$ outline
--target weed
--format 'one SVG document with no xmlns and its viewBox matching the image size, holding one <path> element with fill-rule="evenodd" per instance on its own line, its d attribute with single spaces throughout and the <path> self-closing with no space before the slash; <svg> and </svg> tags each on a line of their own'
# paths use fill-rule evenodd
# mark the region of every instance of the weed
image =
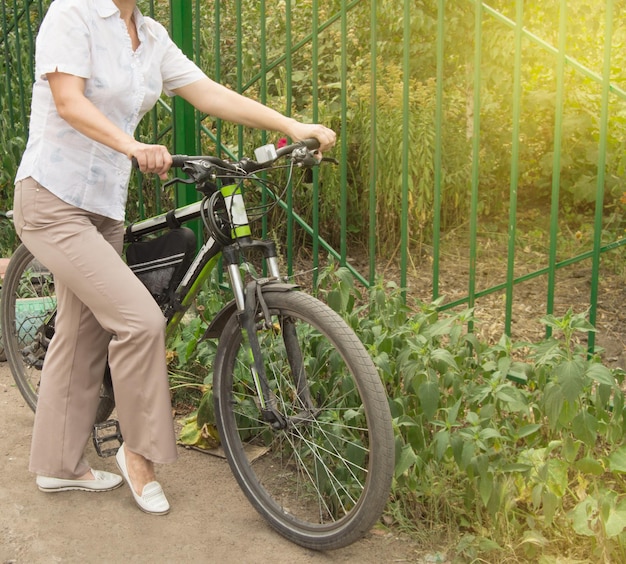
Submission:
<svg viewBox="0 0 626 564">
<path fill-rule="evenodd" d="M 574 546 L 578 557 L 620 560 L 624 550 L 626 519 L 626 447 L 622 446 L 625 425 L 623 384 L 624 374 L 619 370 L 610 370 L 575 341 L 576 334 L 594 330 L 584 315 L 568 311 L 563 317 L 547 316 L 541 321 L 552 329 L 553 336 L 537 344 L 515 343 L 505 336 L 490 347 L 465 330 L 473 319 L 471 310 L 443 316 L 435 304 L 413 303 L 411 308 L 403 304 L 401 288 L 380 284 L 369 291 L 369 303 L 355 311 L 345 277 L 338 271 L 319 278 L 327 286 L 320 291 L 350 322 L 368 348 L 388 389 L 396 439 L 396 470 L 388 517 L 403 529 L 423 538 L 424 530 L 436 531 L 435 539 L 457 537 L 453 550 L 461 559 L 486 558 L 490 563 L 516 556 L 521 559 L 573 554 Z"/>
</svg>

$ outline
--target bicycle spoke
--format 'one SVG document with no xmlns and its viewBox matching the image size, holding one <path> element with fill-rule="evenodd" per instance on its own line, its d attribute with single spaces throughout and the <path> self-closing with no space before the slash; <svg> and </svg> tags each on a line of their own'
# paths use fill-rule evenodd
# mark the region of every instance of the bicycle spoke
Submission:
<svg viewBox="0 0 626 564">
<path fill-rule="evenodd" d="M 378 406 L 388 406 L 380 380 L 366 352 L 351 331 L 336 314 L 309 296 L 293 293 L 266 296 L 273 329 L 257 331 L 266 380 L 263 386 L 278 414 L 281 426 L 263 421 L 259 399 L 248 368 L 249 356 L 239 327 L 233 323 L 226 329 L 228 345 L 224 345 L 224 373 L 217 373 L 220 426 L 231 465 L 249 499 L 268 520 L 290 538 L 294 536 L 306 546 L 342 546 L 363 533 L 363 520 L 371 525 L 384 506 L 393 467 L 390 452 L 393 443 L 389 418 L 382 433 L 377 409 L 372 412 L 365 403 L 363 393 L 375 395 Z M 246 458 L 244 445 L 249 442 L 261 447 L 255 459 Z M 383 434 L 388 447 L 376 446 L 376 452 L 387 453 L 385 459 L 371 457 L 374 447 Z M 323 328 L 311 321 L 320 315 Z M 323 320 L 332 317 L 333 326 Z"/>
</svg>

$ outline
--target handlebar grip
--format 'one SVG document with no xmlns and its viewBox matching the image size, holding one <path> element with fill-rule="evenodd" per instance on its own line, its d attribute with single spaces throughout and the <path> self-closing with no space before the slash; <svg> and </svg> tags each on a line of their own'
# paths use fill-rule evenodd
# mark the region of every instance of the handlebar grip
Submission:
<svg viewBox="0 0 626 564">
<path fill-rule="evenodd" d="M 183 166 L 186 161 L 190 158 L 185 155 L 172 155 L 173 162 L 172 163 L 172 168 L 179 168 Z M 134 156 L 131 159 L 131 165 L 133 169 L 139 170 L 139 165 L 137 160 Z"/>
<path fill-rule="evenodd" d="M 281 148 L 276 151 L 277 157 L 281 157 L 286 155 L 290 155 L 294 150 L 304 147 L 309 151 L 313 151 L 317 150 L 320 146 L 319 141 L 315 138 L 308 138 L 303 140 L 287 146 Z"/>
<path fill-rule="evenodd" d="M 189 158 L 187 155 L 172 155 L 172 168 L 181 168 Z"/>
<path fill-rule="evenodd" d="M 307 138 L 302 141 L 303 144 L 310 150 L 314 150 L 319 149 L 320 145 L 318 139 L 314 138 Z"/>
</svg>

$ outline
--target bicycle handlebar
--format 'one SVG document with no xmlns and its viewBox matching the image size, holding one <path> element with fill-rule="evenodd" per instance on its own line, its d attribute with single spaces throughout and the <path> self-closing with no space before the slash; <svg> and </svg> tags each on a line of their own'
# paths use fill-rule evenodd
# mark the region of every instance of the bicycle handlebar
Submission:
<svg viewBox="0 0 626 564">
<path fill-rule="evenodd" d="M 277 150 L 277 157 L 279 158 L 285 155 L 290 154 L 295 150 L 304 147 L 310 151 L 315 151 L 319 149 L 320 145 L 319 141 L 315 138 L 308 138 L 290 145 L 288 145 Z"/>
<path fill-rule="evenodd" d="M 305 167 L 310 167 L 319 164 L 319 159 L 314 158 L 314 153 L 320 146 L 318 139 L 310 138 L 286 146 L 279 149 L 274 149 L 270 157 L 262 162 L 258 162 L 247 158 L 235 163 L 231 162 L 212 156 L 200 156 L 172 155 L 172 168 L 182 168 L 187 164 L 194 161 L 203 161 L 230 172 L 244 171 L 250 173 L 271 166 L 276 160 L 289 155 L 295 154 L 295 159 Z"/>
<path fill-rule="evenodd" d="M 243 169 L 246 173 L 251 173 L 269 166 L 282 157 L 296 153 L 296 160 L 304 166 L 309 167 L 317 165 L 320 161 L 314 157 L 314 153 L 320 146 L 319 141 L 313 137 L 303 140 L 278 149 L 274 149 L 270 158 L 261 163 L 247 158 L 245 158 L 236 163 L 229 162 L 214 156 L 192 156 L 176 154 L 172 156 L 172 163 L 171 168 L 183 168 L 186 164 L 196 161 L 204 161 L 230 172 L 236 172 Z M 138 160 L 133 156 L 131 160 L 133 169 L 139 169 Z M 267 147 L 273 147 L 273 145 Z"/>
</svg>

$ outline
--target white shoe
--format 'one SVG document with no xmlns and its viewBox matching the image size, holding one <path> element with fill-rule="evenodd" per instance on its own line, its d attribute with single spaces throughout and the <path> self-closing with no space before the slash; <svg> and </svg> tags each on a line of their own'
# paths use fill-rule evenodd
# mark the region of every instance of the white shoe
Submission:
<svg viewBox="0 0 626 564">
<path fill-rule="evenodd" d="M 128 484 L 135 500 L 140 509 L 147 513 L 158 515 L 163 515 L 169 512 L 170 506 L 159 483 L 155 481 L 150 482 L 144 486 L 141 495 L 137 494 L 129 478 L 126 463 L 124 448 L 124 443 L 119 448 L 116 454 L 116 462 L 124 478 Z"/>
<path fill-rule="evenodd" d="M 122 485 L 123 481 L 121 476 L 109 472 L 96 470 L 91 469 L 94 479 L 63 479 L 38 475 L 36 479 L 37 486 L 41 491 L 48 492 L 56 492 L 78 490 L 94 492 L 110 491 Z"/>
</svg>

